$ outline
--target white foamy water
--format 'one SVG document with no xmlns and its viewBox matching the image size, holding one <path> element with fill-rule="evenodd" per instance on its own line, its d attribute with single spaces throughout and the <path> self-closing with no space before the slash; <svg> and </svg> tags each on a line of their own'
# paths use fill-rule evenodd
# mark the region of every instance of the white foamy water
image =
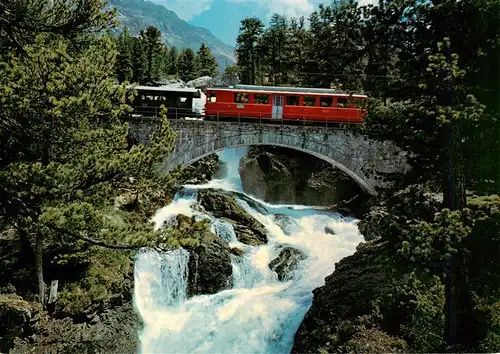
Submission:
<svg viewBox="0 0 500 354">
<path fill-rule="evenodd" d="M 233 288 L 213 295 L 202 295 L 187 299 L 186 293 L 189 255 L 184 249 L 162 254 L 150 251 L 144 251 L 137 255 L 135 267 L 135 304 L 144 322 L 144 328 L 140 334 L 141 346 L 138 351 L 146 353 L 289 353 L 292 349 L 294 335 L 312 302 L 312 291 L 324 284 L 324 279 L 334 271 L 334 264 L 343 258 L 354 253 L 356 247 L 363 239 L 358 230 L 356 220 L 343 218 L 338 214 L 308 206 L 274 205 L 243 195 L 235 199 L 239 204 L 266 227 L 269 243 L 262 246 L 248 246 L 237 241 L 232 225 L 226 221 L 216 219 L 204 213 L 196 201 L 196 190 L 214 188 L 242 192 L 238 171 L 239 160 L 246 151 L 245 147 L 219 153 L 220 158 L 227 163 L 228 176 L 222 180 L 215 180 L 201 186 L 189 186 L 175 197 L 171 204 L 159 210 L 153 218 L 157 228 L 171 221 L 180 213 L 198 218 L 210 218 L 212 231 L 232 247 L 238 247 L 246 253 L 241 257 L 232 256 Z M 286 245 L 295 248 L 303 252 L 307 258 L 301 262 L 292 279 L 281 283 L 268 265 Z M 325 227 L 332 229 L 336 235 L 325 234 Z"/>
</svg>

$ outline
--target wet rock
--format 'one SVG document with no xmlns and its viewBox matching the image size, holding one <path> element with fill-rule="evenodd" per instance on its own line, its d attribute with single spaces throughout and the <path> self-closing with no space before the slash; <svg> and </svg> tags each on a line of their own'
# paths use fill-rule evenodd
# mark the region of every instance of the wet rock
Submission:
<svg viewBox="0 0 500 354">
<path fill-rule="evenodd" d="M 231 287 L 232 281 L 231 249 L 221 238 L 209 231 L 200 231 L 200 233 L 197 237 L 200 241 L 198 246 L 189 246 L 185 247 L 190 253 L 188 264 L 188 296 L 192 296 L 204 294 L 213 294 Z M 181 216 L 180 222 L 186 224 L 189 218 Z"/>
<path fill-rule="evenodd" d="M 233 222 L 233 226 L 235 231 L 236 237 L 238 241 L 248 245 L 255 246 L 263 245 L 267 243 L 267 237 L 264 228 L 256 227 L 248 227 L 242 224 Z"/>
<path fill-rule="evenodd" d="M 256 220 L 247 212 L 237 204 L 234 198 L 228 195 L 208 190 L 204 191 L 200 191 L 198 195 L 198 199 L 200 203 L 206 211 L 212 213 L 215 217 L 224 219 L 233 224 L 237 240 L 241 242 L 250 245 L 261 245 L 267 243 L 267 233 L 265 227 L 261 223 Z"/>
<path fill-rule="evenodd" d="M 273 217 L 274 222 L 278 225 L 279 225 L 282 230 L 285 234 L 285 235 L 289 236 L 291 235 L 291 231 L 293 224 L 293 222 L 289 216 L 282 214 L 275 214 Z"/>
<path fill-rule="evenodd" d="M 376 239 L 383 235 L 389 226 L 392 219 L 392 216 L 387 212 L 385 208 L 381 207 L 377 207 L 371 209 L 364 219 L 358 223 L 358 228 L 360 232 L 364 237 L 368 241 Z"/>
<path fill-rule="evenodd" d="M 226 166 L 224 162 L 220 160 L 217 154 L 212 154 L 205 157 L 184 168 L 182 172 L 182 178 L 181 176 L 182 183 L 187 184 L 201 184 L 206 183 L 213 179 L 217 179 L 223 177 L 226 171 Z"/>
<path fill-rule="evenodd" d="M 336 234 L 333 229 L 327 226 L 326 226 L 324 230 L 326 234 L 335 235 L 336 235 Z"/>
<path fill-rule="evenodd" d="M 282 249 L 277 258 L 276 258 L 269 263 L 269 268 L 277 273 L 279 281 L 283 281 L 290 280 L 293 276 L 293 274 L 297 268 L 300 261 L 304 260 L 306 258 L 304 254 L 300 251 L 291 247 L 286 247 Z"/>
<path fill-rule="evenodd" d="M 240 256 L 244 255 L 244 251 L 239 248 L 235 248 L 237 247 L 231 249 L 231 252 L 233 255 Z"/>
<path fill-rule="evenodd" d="M 177 224 L 177 228 L 181 231 L 185 231 L 192 226 L 195 221 L 191 218 L 183 214 L 179 214 L 176 218 Z"/>
</svg>

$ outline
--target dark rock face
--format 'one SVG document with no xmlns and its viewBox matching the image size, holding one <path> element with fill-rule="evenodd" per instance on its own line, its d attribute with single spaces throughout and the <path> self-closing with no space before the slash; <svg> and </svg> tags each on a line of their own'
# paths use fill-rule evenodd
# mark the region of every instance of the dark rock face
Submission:
<svg viewBox="0 0 500 354">
<path fill-rule="evenodd" d="M 196 246 L 186 246 L 185 249 L 189 251 L 188 272 L 188 287 L 187 292 L 189 297 L 204 294 L 213 294 L 230 287 L 232 283 L 231 249 L 222 239 L 213 233 L 205 229 L 201 229 L 194 232 L 190 237 L 198 241 Z M 188 232 L 196 223 L 195 219 L 181 214 L 176 217 L 178 230 L 182 232 Z"/>
<path fill-rule="evenodd" d="M 23 339 L 19 339 L 11 353 L 25 353 L 32 352 L 35 347 L 37 352 L 50 353 L 102 353 L 131 354 L 136 353 L 139 344 L 138 333 L 141 327 L 141 320 L 130 303 L 103 313 L 88 324 L 84 323 L 76 324 L 69 318 L 59 319 L 53 319 L 46 316 L 41 317 L 29 327 L 32 335 Z"/>
<path fill-rule="evenodd" d="M 199 246 L 191 248 L 186 248 L 190 253 L 188 265 L 189 274 L 188 277 L 188 297 L 204 294 L 214 294 L 218 292 L 231 287 L 232 281 L 231 250 L 227 244 L 216 235 L 206 230 L 201 237 L 201 241 Z"/>
<path fill-rule="evenodd" d="M 306 258 L 304 254 L 300 251 L 291 247 L 286 247 L 282 249 L 277 258 L 276 258 L 269 263 L 269 268 L 276 272 L 280 281 L 284 281 L 292 279 L 294 273 L 298 266 L 299 262 Z"/>
<path fill-rule="evenodd" d="M 226 168 L 225 164 L 219 158 L 217 154 L 212 154 L 205 157 L 184 168 L 182 174 L 183 183 L 188 184 L 199 184 L 206 183 L 215 178 L 221 178 L 225 175 Z"/>
<path fill-rule="evenodd" d="M 296 334 L 292 353 L 339 352 L 339 346 L 332 338 L 348 338 L 353 335 L 352 330 L 357 324 L 357 319 L 375 310 L 373 299 L 381 298 L 390 292 L 398 283 L 399 279 L 395 277 L 384 263 L 384 259 L 390 259 L 391 252 L 386 243 L 379 243 L 367 242 L 362 245 L 354 255 L 345 258 L 336 264 L 335 272 L 325 279 L 325 285 L 313 291 L 314 296 L 312 304 Z M 400 340 L 387 336 L 381 345 L 388 352 L 400 352 L 404 344 Z M 382 349 L 373 348 L 369 352 L 381 352 Z M 359 335 L 365 337 L 371 333 L 361 333 Z"/>
<path fill-rule="evenodd" d="M 241 242 L 250 245 L 261 245 L 267 243 L 267 233 L 265 227 L 261 223 L 256 220 L 242 208 L 238 205 L 233 197 L 229 195 L 207 190 L 198 192 L 198 200 L 205 210 L 212 213 L 215 217 L 225 219 L 233 224 L 237 239 Z"/>
<path fill-rule="evenodd" d="M 261 199 L 274 203 L 316 205 L 330 206 L 342 200 L 348 200 L 359 194 L 363 194 L 360 188 L 353 180 L 338 169 L 327 163 L 311 155 L 294 150 L 276 147 L 258 147 L 251 147 L 248 154 L 240 163 L 240 173 L 244 191 Z"/>
<path fill-rule="evenodd" d="M 244 255 L 244 251 L 239 248 L 235 248 L 237 247 L 231 249 L 231 252 L 233 255 L 240 256 Z"/>
</svg>

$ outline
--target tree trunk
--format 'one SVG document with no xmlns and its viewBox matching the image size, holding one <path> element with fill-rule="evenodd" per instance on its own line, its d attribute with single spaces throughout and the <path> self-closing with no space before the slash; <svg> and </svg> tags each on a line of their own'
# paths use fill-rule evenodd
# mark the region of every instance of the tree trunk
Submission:
<svg viewBox="0 0 500 354">
<path fill-rule="evenodd" d="M 452 210 L 458 210 L 463 209 L 466 205 L 466 195 L 465 176 L 463 156 L 460 145 L 461 137 L 459 123 L 453 122 L 445 127 L 446 156 L 445 169 L 443 188 L 443 207 Z"/>
<path fill-rule="evenodd" d="M 38 293 L 40 300 L 43 306 L 44 301 L 45 287 L 43 276 L 43 239 L 41 235 L 37 234 L 36 238 L 35 255 L 35 263 L 36 271 L 37 285 Z"/>
<path fill-rule="evenodd" d="M 446 158 L 444 179 L 443 200 L 444 207 L 453 210 L 460 210 L 466 206 L 465 178 L 463 156 L 461 149 L 461 139 L 460 122 L 454 122 L 453 120 L 445 126 Z M 454 288 L 455 279 L 454 275 L 455 271 L 454 266 L 455 261 L 453 255 L 449 253 L 446 268 L 445 286 L 446 308 L 446 335 L 447 351 L 454 351 L 456 343 L 456 292 Z"/>
</svg>

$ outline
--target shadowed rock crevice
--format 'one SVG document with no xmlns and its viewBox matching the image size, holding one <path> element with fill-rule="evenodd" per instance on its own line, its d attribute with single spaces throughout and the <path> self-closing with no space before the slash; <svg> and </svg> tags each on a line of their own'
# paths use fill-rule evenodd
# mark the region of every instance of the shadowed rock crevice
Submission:
<svg viewBox="0 0 500 354">
<path fill-rule="evenodd" d="M 326 206 L 334 205 L 343 200 L 348 200 L 358 195 L 364 195 L 363 191 L 353 179 L 337 168 L 326 162 L 311 155 L 295 150 L 277 147 L 265 146 L 255 146 L 250 148 L 249 152 L 240 164 L 240 174 L 244 191 L 258 198 L 272 203 Z"/>
</svg>

